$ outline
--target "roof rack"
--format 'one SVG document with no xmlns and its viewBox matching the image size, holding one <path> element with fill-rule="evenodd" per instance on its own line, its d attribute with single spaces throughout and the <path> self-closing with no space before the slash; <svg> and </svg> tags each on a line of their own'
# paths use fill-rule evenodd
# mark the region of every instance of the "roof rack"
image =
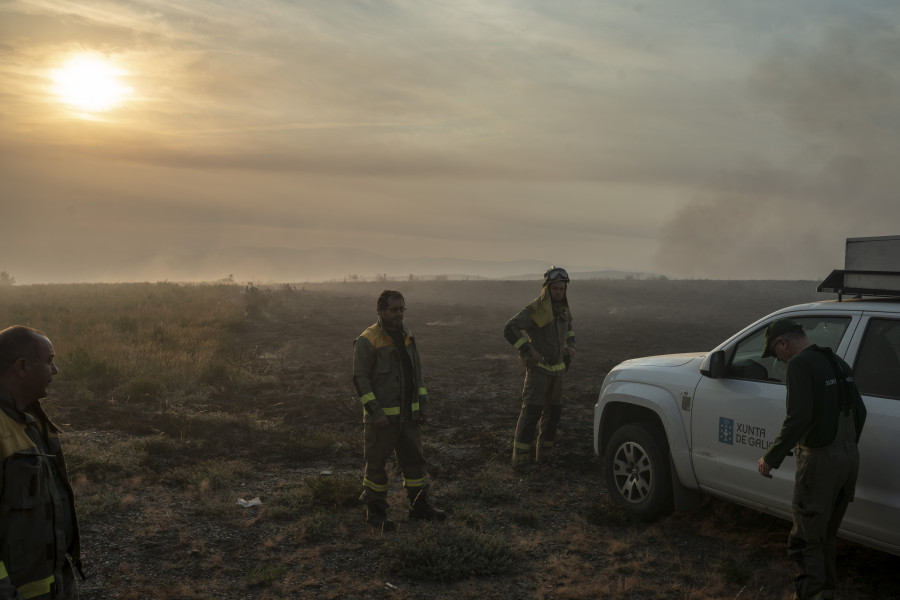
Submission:
<svg viewBox="0 0 900 600">
<path fill-rule="evenodd" d="M 842 295 L 871 296 L 900 296 L 900 272 L 884 271 L 834 270 L 816 288 L 818 292 L 829 292 L 838 294 L 838 301 L 842 301 Z"/>
<path fill-rule="evenodd" d="M 837 293 L 839 302 L 843 294 L 854 294 L 860 296 L 900 296 L 900 236 L 882 236 L 876 237 L 847 238 L 845 250 L 845 269 L 835 270 L 817 287 L 817 291 Z"/>
</svg>

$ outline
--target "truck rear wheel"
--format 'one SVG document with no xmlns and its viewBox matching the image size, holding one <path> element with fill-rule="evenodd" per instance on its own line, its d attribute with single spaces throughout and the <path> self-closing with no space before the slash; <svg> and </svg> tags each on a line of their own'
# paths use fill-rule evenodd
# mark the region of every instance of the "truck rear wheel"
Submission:
<svg viewBox="0 0 900 600">
<path fill-rule="evenodd" d="M 608 489 L 615 502 L 632 514 L 644 520 L 652 520 L 671 510 L 672 500 L 671 475 L 666 452 L 665 436 L 657 427 L 649 423 L 636 423 L 624 425 L 615 431 L 607 445 L 604 457 L 604 464 Z"/>
</svg>

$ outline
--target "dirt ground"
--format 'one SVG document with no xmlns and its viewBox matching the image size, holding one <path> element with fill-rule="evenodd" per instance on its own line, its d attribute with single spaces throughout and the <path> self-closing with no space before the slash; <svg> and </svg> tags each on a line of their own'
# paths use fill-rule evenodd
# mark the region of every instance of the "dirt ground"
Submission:
<svg viewBox="0 0 900 600">
<path fill-rule="evenodd" d="M 161 484 L 125 483 L 123 507 L 85 527 L 83 544 L 89 579 L 81 586 L 85 598 L 608 598 L 625 599 L 788 598 L 791 572 L 784 549 L 789 523 L 709 498 L 699 508 L 649 524 L 631 521 L 616 511 L 604 493 L 601 463 L 592 448 L 592 408 L 606 372 L 621 360 L 642 355 L 707 350 L 747 324 L 782 306 L 821 299 L 814 282 L 600 281 L 572 282 L 568 295 L 575 318 L 578 354 L 564 385 L 565 404 L 555 466 L 522 475 L 508 467 L 512 434 L 519 410 L 523 370 L 501 332 L 506 321 L 540 291 L 537 282 L 445 281 L 298 285 L 289 300 L 269 303 L 251 317 L 252 327 L 239 336 L 233 356 L 272 380 L 246 397 L 210 399 L 210 412 L 229 411 L 260 421 L 277 419 L 299 438 L 331 431 L 340 442 L 326 452 L 307 456 L 286 453 L 263 428 L 225 449 L 222 458 L 252 466 L 221 495 L 231 504 L 238 498 L 261 497 L 262 507 L 221 508 L 221 519 L 194 494 L 182 494 Z M 276 520 L 265 510 L 271 498 L 321 473 L 362 475 L 362 416 L 349 379 L 353 339 L 375 320 L 375 299 L 384 286 L 400 290 L 406 295 L 406 323 L 417 337 L 430 398 L 431 422 L 423 432 L 435 504 L 451 513 L 446 527 L 466 527 L 503 536 L 520 560 L 509 573 L 454 582 L 410 580 L 390 574 L 383 563 L 384 537 L 364 526 L 362 506 L 340 507 L 330 537 L 312 544 L 303 536 L 311 515 Z M 843 541 L 838 551 L 842 598 L 896 598 L 898 558 Z M 392 513 L 403 537 L 426 526 L 406 521 L 400 481 L 391 483 Z M 272 581 L 254 581 L 247 573 L 262 573 L 273 564 L 280 567 Z M 114 431 L 80 429 L 71 436 L 118 436 Z M 192 457 L 178 456 L 179 465 Z"/>
</svg>

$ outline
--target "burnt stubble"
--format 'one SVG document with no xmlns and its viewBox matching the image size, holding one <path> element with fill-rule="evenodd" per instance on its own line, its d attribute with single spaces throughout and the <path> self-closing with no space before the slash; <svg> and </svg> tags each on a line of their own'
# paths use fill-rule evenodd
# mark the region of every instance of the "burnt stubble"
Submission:
<svg viewBox="0 0 900 600">
<path fill-rule="evenodd" d="M 86 502 L 103 504 L 84 521 L 84 543 L 88 573 L 83 592 L 89 598 L 548 598 L 683 599 L 744 598 L 779 600 L 789 597 L 791 566 L 784 552 L 789 523 L 707 497 L 698 510 L 679 513 L 649 524 L 628 518 L 604 494 L 600 461 L 592 449 L 592 411 L 605 373 L 621 360 L 644 355 L 708 350 L 746 324 L 782 306 L 823 299 L 812 282 L 756 281 L 574 280 L 568 294 L 575 317 L 578 353 L 564 386 L 565 402 L 556 464 L 523 474 L 510 469 L 511 439 L 519 409 L 523 370 L 501 332 L 507 319 L 539 292 L 539 282 L 414 280 L 273 286 L 234 290 L 244 304 L 243 322 L 231 325 L 227 364 L 192 401 L 139 402 L 118 397 L 94 398 L 94 409 L 109 410 L 100 428 L 73 403 L 59 402 L 75 446 L 73 466 Z M 451 515 L 439 526 L 407 521 L 399 472 L 391 482 L 391 512 L 399 531 L 384 533 L 368 529 L 356 497 L 363 466 L 361 412 L 350 381 L 352 340 L 375 319 L 375 299 L 383 288 L 399 289 L 406 296 L 406 323 L 418 338 L 431 405 L 431 421 L 424 433 L 434 503 Z M 887 598 L 896 590 L 896 558 L 843 541 L 839 546 L 840 598 Z M 86 459 L 102 445 L 90 441 L 99 436 L 138 456 L 130 467 L 104 475 Z M 438 553 L 442 540 L 448 545 L 463 542 L 465 559 Z M 131 426 L 110 418 L 111 413 L 130 413 Z M 260 497 L 261 505 L 242 508 L 235 501 Z"/>
</svg>

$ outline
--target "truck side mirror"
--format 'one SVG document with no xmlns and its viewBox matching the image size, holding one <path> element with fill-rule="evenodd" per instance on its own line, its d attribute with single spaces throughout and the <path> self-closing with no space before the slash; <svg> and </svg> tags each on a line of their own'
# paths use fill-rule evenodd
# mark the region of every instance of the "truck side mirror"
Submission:
<svg viewBox="0 0 900 600">
<path fill-rule="evenodd" d="M 724 377 L 726 372 L 726 356 L 724 350 L 718 350 L 708 354 L 701 367 L 701 374 L 712 379 L 718 379 Z"/>
</svg>

